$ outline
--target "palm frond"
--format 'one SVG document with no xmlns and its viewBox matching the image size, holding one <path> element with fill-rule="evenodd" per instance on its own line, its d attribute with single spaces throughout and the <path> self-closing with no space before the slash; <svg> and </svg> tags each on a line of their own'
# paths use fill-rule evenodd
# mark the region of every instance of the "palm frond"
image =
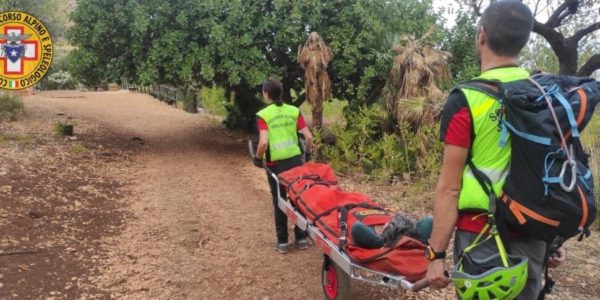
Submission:
<svg viewBox="0 0 600 300">
<path fill-rule="evenodd" d="M 445 97 L 445 93 L 441 89 L 441 85 L 451 77 L 447 61 L 451 54 L 432 47 L 423 45 L 424 41 L 434 32 L 430 30 L 422 37 L 417 40 L 414 36 L 406 35 L 401 38 L 401 43 L 394 46 L 393 50 L 398 53 L 394 58 L 385 95 L 388 111 L 393 119 L 397 122 L 404 120 L 410 122 L 416 130 L 425 124 L 429 124 L 435 121 L 440 112 L 439 105 Z"/>
<path fill-rule="evenodd" d="M 313 116 L 313 126 L 319 128 L 322 123 L 322 103 L 332 98 L 331 83 L 327 70 L 329 64 L 333 58 L 333 52 L 316 32 L 311 32 L 304 43 L 298 47 L 297 61 L 305 71 L 305 82 L 306 98 L 312 108 Z"/>
</svg>

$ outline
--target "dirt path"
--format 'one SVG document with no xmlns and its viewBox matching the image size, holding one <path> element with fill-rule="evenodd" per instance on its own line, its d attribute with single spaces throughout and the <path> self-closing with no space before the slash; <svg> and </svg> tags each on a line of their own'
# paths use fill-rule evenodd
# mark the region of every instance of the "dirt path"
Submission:
<svg viewBox="0 0 600 300">
<path fill-rule="evenodd" d="M 107 251 L 99 263 L 97 275 L 89 279 L 103 294 L 84 296 L 147 299 L 321 299 L 320 273 L 321 255 L 314 246 L 306 251 L 293 251 L 287 256 L 276 254 L 273 248 L 274 236 L 271 205 L 265 175 L 259 170 L 252 167 L 245 155 L 245 141 L 239 137 L 224 137 L 224 131 L 210 126 L 202 116 L 184 113 L 143 95 L 124 92 L 85 93 L 60 91 L 44 93 L 26 98 L 27 109 L 53 108 L 75 118 L 96 122 L 124 139 L 140 138 L 144 145 L 130 170 L 133 181 L 129 183 L 130 195 L 125 202 L 129 204 L 133 216 L 125 220 L 125 230 L 115 237 L 105 238 L 102 247 Z M 358 284 L 354 298 L 378 299 L 401 296 L 398 292 L 372 288 Z"/>
</svg>

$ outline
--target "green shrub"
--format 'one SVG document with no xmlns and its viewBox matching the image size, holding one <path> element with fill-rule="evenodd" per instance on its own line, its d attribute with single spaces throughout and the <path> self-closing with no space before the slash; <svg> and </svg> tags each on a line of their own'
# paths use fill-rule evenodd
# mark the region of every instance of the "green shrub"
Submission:
<svg viewBox="0 0 600 300">
<path fill-rule="evenodd" d="M 217 86 L 213 86 L 211 87 L 205 87 L 200 90 L 201 105 L 208 113 L 219 116 L 226 116 L 227 112 L 226 107 L 228 100 L 226 97 L 224 89 Z"/>
<path fill-rule="evenodd" d="M 344 113 L 344 109 L 348 106 L 348 102 L 344 100 L 332 99 L 331 101 L 327 101 L 323 103 L 323 120 L 325 124 L 338 124 L 342 125 L 345 124 Z M 307 121 L 312 120 L 312 112 L 310 104 L 306 101 L 299 107 L 302 114 Z"/>
<path fill-rule="evenodd" d="M 6 93 L 0 93 L 0 121 L 8 117 L 11 120 L 16 120 L 19 114 L 23 113 L 24 109 L 24 105 L 19 95 L 14 94 Z"/>
<path fill-rule="evenodd" d="M 54 123 L 53 130 L 56 135 L 60 137 L 64 137 L 66 134 L 68 130 L 68 127 L 74 127 L 74 123 L 69 120 L 65 120 L 67 121 L 58 121 Z"/>
<path fill-rule="evenodd" d="M 65 136 L 64 129 L 64 123 L 60 121 L 58 121 L 54 123 L 53 130 L 56 135 L 60 137 L 64 137 Z"/>
<path fill-rule="evenodd" d="M 231 99 L 226 102 L 224 106 L 227 113 L 223 123 L 228 130 L 244 130 L 248 132 L 253 132 L 256 128 L 256 117 L 255 115 L 265 104 L 256 97 L 243 98 L 236 95 L 234 95 Z"/>
<path fill-rule="evenodd" d="M 359 172 L 370 173 L 374 166 L 373 157 L 373 153 L 377 152 L 375 141 L 379 140 L 381 136 L 381 132 L 379 124 L 380 115 L 380 111 L 372 108 L 362 108 L 357 112 L 348 114 L 347 119 L 347 126 L 343 127 L 337 124 L 331 127 L 332 131 L 336 138 L 336 145 L 326 145 L 322 144 L 320 135 L 317 139 L 322 157 L 335 168 L 343 172 Z"/>
<path fill-rule="evenodd" d="M 437 140 L 439 126 L 424 126 L 417 132 L 412 131 L 410 124 L 402 124 L 398 129 L 398 134 L 390 134 L 383 131 L 383 110 L 374 106 L 370 108 L 362 108 L 357 112 L 348 114 L 345 128 L 334 124 L 332 131 L 336 138 L 335 145 L 325 145 L 320 134 L 315 134 L 321 160 L 325 161 L 341 172 L 369 174 L 376 178 L 392 182 L 400 178 L 423 182 L 427 187 L 434 182 L 441 163 L 443 145 Z"/>
</svg>

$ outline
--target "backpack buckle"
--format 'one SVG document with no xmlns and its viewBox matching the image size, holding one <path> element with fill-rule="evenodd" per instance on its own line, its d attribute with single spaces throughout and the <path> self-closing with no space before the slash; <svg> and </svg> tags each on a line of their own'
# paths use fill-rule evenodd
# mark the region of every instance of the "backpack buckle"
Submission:
<svg viewBox="0 0 600 300">
<path fill-rule="evenodd" d="M 559 183 L 561 187 L 564 191 L 569 192 L 573 191 L 574 188 L 576 183 L 576 176 L 577 170 L 575 161 L 570 159 L 567 159 L 563 164 L 559 176 L 560 180 Z M 571 176 L 571 182 L 567 186 L 564 181 L 564 176 L 569 166 L 570 166 Z"/>
</svg>

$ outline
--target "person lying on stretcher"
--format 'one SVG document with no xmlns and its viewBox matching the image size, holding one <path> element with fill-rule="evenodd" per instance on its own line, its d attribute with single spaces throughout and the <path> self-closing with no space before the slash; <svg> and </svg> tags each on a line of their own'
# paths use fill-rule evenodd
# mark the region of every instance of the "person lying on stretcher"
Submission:
<svg viewBox="0 0 600 300">
<path fill-rule="evenodd" d="M 351 227 L 351 237 L 353 244 L 359 247 L 367 249 L 377 249 L 384 246 L 391 247 L 403 236 L 408 236 L 427 244 L 431 234 L 432 228 L 432 217 L 428 216 L 416 221 L 413 217 L 400 213 L 394 216 L 388 223 L 383 226 L 368 226 L 357 220 Z"/>
</svg>

